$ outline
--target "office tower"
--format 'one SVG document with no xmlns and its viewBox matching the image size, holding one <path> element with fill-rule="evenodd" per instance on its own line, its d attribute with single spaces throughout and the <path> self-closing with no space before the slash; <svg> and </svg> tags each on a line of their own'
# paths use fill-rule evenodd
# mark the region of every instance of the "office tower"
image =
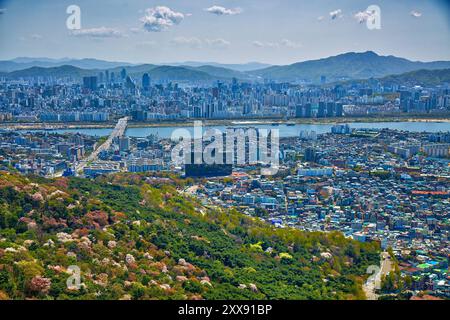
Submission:
<svg viewBox="0 0 450 320">
<path fill-rule="evenodd" d="M 129 151 L 130 141 L 129 137 L 126 137 L 124 136 L 119 138 L 119 150 L 122 151 Z"/>
<path fill-rule="evenodd" d="M 306 148 L 304 154 L 304 160 L 307 162 L 316 162 L 318 159 L 318 155 L 315 148 L 309 147 L 310 148 Z"/>
<path fill-rule="evenodd" d="M 136 84 L 135 84 L 133 79 L 129 76 L 127 76 L 125 82 L 125 87 L 128 89 L 132 90 L 136 88 Z"/>
<path fill-rule="evenodd" d="M 326 116 L 329 117 L 333 117 L 335 114 L 335 103 L 333 102 L 328 102 L 327 105 L 327 109 Z"/>
<path fill-rule="evenodd" d="M 193 117 L 199 119 L 197 118 L 201 118 L 203 117 L 202 114 L 202 108 L 199 106 L 194 106 L 193 111 Z"/>
<path fill-rule="evenodd" d="M 150 76 L 149 77 L 148 73 L 144 73 L 143 77 L 142 78 L 142 87 L 144 91 L 148 91 L 150 87 L 150 81 L 151 83 Z"/>
<path fill-rule="evenodd" d="M 326 117 L 326 106 L 325 102 L 319 102 L 318 112 L 317 116 L 318 118 L 322 118 Z"/>
<path fill-rule="evenodd" d="M 125 68 L 123 68 L 120 73 L 122 81 L 123 80 L 125 80 L 127 76 L 127 72 L 126 72 Z"/>
<path fill-rule="evenodd" d="M 343 117 L 343 104 L 341 103 L 336 103 L 336 117 Z"/>
<path fill-rule="evenodd" d="M 97 90 L 97 77 L 95 76 L 89 76 L 87 77 L 83 77 L 83 86 L 85 89 L 89 89 L 89 90 L 93 91 Z"/>
<path fill-rule="evenodd" d="M 105 83 L 108 84 L 109 84 L 110 80 L 110 75 L 108 70 L 105 70 Z"/>
<path fill-rule="evenodd" d="M 301 105 L 297 105 L 295 111 L 295 116 L 296 118 L 300 118 L 303 117 L 303 106 Z"/>
<path fill-rule="evenodd" d="M 310 103 L 308 103 L 305 105 L 304 112 L 304 117 L 307 118 L 311 118 L 312 116 L 312 107 Z"/>
</svg>

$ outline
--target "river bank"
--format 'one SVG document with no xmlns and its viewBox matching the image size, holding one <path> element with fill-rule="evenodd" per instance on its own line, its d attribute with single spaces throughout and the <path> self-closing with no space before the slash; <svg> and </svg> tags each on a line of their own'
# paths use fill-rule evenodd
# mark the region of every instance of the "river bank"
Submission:
<svg viewBox="0 0 450 320">
<path fill-rule="evenodd" d="M 248 125 L 290 125 L 303 124 L 312 125 L 354 123 L 370 123 L 401 122 L 450 123 L 450 117 L 437 118 L 413 117 L 380 117 L 376 118 L 368 117 L 345 117 L 341 118 L 315 119 L 296 118 L 287 120 L 279 119 L 244 119 L 208 120 L 201 119 L 203 126 L 225 126 Z M 114 128 L 116 121 L 105 123 L 52 123 L 44 122 L 22 123 L 0 123 L 0 129 L 21 130 L 47 130 L 70 129 L 103 129 Z M 139 122 L 130 121 L 127 128 L 140 128 L 193 126 L 195 120 L 186 120 L 182 121 Z"/>
</svg>

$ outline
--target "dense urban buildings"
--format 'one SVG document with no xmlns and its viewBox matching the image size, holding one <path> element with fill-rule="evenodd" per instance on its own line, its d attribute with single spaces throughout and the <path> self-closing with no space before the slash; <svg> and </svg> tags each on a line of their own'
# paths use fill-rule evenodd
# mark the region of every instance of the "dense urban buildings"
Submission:
<svg viewBox="0 0 450 320">
<path fill-rule="evenodd" d="M 234 78 L 229 82 L 225 81 L 207 82 L 200 84 L 160 81 L 154 83 L 146 72 L 142 77 L 142 81 L 136 81 L 122 69 L 121 77 L 115 78 L 107 70 L 101 72 L 99 76 L 84 76 L 82 86 L 73 79 L 60 79 L 53 77 L 26 77 L 16 81 L 0 80 L 0 121 L 65 123 L 78 122 L 106 122 L 125 115 L 138 122 L 165 121 L 188 119 L 217 119 L 268 118 L 275 119 L 316 118 L 320 119 L 345 117 L 372 117 L 410 115 L 432 115 L 441 116 L 450 113 L 450 90 L 448 86 L 436 85 L 426 87 L 402 85 L 374 80 L 367 82 L 351 82 L 318 86 L 305 84 L 301 85 L 268 81 L 262 82 L 247 82 Z"/>
</svg>

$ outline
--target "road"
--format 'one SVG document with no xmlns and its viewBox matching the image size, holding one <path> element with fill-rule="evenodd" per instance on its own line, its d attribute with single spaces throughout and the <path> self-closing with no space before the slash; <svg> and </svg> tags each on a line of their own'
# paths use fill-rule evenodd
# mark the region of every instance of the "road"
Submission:
<svg viewBox="0 0 450 320">
<path fill-rule="evenodd" d="M 382 276 L 390 273 L 392 268 L 392 262 L 389 253 L 385 252 L 381 252 L 381 266 L 378 271 L 374 278 L 373 276 L 368 278 L 367 282 L 363 285 L 363 289 L 365 293 L 368 300 L 377 300 L 379 296 L 375 293 L 376 289 L 380 288 L 381 284 L 381 280 Z"/>
<path fill-rule="evenodd" d="M 75 167 L 75 173 L 83 170 L 89 162 L 97 160 L 100 153 L 109 149 L 113 141 L 116 137 L 120 137 L 124 134 L 127 127 L 128 117 L 123 118 L 119 119 L 115 127 L 110 135 L 106 141 L 102 144 L 95 150 L 86 158 L 77 163 Z"/>
</svg>

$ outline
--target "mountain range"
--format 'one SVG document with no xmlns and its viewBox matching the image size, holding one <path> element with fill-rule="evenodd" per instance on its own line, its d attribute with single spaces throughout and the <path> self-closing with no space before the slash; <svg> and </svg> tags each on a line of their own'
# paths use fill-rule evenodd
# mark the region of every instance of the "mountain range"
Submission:
<svg viewBox="0 0 450 320">
<path fill-rule="evenodd" d="M 379 78 L 422 70 L 429 70 L 450 69 L 450 61 L 441 61 L 427 62 L 413 61 L 393 56 L 382 56 L 370 51 L 358 53 L 352 52 L 326 58 L 295 63 L 290 65 L 278 66 L 268 66 L 257 63 L 251 63 L 240 65 L 226 65 L 215 63 L 210 63 L 203 65 L 199 62 L 188 62 L 177 64 L 164 65 L 148 64 L 133 64 L 92 59 L 83 59 L 79 60 L 61 59 L 57 60 L 44 58 L 19 58 L 7 61 L 0 61 L 0 75 L 13 79 L 41 76 L 64 77 L 69 77 L 77 79 L 87 75 L 96 75 L 102 71 L 107 70 L 118 74 L 124 67 L 129 75 L 138 79 L 145 73 L 149 74 L 152 80 L 158 81 L 162 80 L 175 81 L 205 81 L 228 80 L 232 78 L 248 81 L 260 81 L 267 79 L 277 81 L 315 83 L 319 83 L 325 78 L 327 82 L 362 79 Z M 259 66 L 263 68 L 257 69 L 252 69 Z"/>
<path fill-rule="evenodd" d="M 263 78 L 268 78 L 280 81 L 297 81 L 301 80 L 316 83 L 320 81 L 321 76 L 325 76 L 327 82 L 354 79 L 363 79 L 384 77 L 388 75 L 397 74 L 418 70 L 425 69 L 429 70 L 450 68 L 450 61 L 441 61 L 429 62 L 411 61 L 406 59 L 393 56 L 381 56 L 371 51 L 360 53 L 352 52 L 317 60 L 313 60 L 291 64 L 286 66 L 274 66 L 250 72 L 251 74 Z"/>
</svg>

